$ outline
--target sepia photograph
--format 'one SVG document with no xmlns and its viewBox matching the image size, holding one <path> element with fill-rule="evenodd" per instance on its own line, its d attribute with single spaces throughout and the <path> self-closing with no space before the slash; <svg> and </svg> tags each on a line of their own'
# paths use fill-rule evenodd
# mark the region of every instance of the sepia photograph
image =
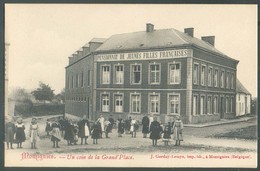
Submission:
<svg viewBox="0 0 260 171">
<path fill-rule="evenodd" d="M 257 168 L 258 119 L 257 100 L 257 5 L 237 4 L 93 4 L 20 4 L 5 3 L 4 10 L 5 67 L 4 162 L 4 167 L 94 167 L 195 168 L 213 167 L 218 168 Z"/>
</svg>

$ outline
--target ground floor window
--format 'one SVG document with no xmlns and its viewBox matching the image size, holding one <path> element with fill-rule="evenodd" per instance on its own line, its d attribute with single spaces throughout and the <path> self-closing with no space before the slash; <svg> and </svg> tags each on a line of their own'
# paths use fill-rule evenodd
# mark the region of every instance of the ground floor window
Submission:
<svg viewBox="0 0 260 171">
<path fill-rule="evenodd" d="M 193 97 L 193 115 L 198 115 L 199 111 L 198 113 L 198 97 L 199 96 L 195 95 Z"/>
<path fill-rule="evenodd" d="M 208 114 L 212 114 L 212 97 L 210 96 L 208 96 L 207 103 L 207 112 Z"/>
<path fill-rule="evenodd" d="M 123 95 L 115 95 L 115 112 L 123 112 Z"/>
<path fill-rule="evenodd" d="M 205 106 L 205 96 L 201 96 L 200 99 L 200 114 L 205 114 L 206 113 Z"/>
<path fill-rule="evenodd" d="M 153 113 L 157 113 L 158 115 L 159 111 L 159 95 L 150 95 L 150 99 L 149 97 L 150 103 L 149 101 L 150 108 L 150 112 Z"/>
<path fill-rule="evenodd" d="M 180 114 L 180 99 L 179 95 L 175 94 L 177 95 L 169 95 L 169 102 L 168 100 L 169 112 L 171 114 Z"/>
<path fill-rule="evenodd" d="M 102 112 L 109 112 L 109 95 L 107 94 L 102 94 Z"/>
<path fill-rule="evenodd" d="M 140 113 L 141 109 L 141 97 L 140 96 L 142 95 L 138 94 L 132 94 L 131 97 L 131 112 L 134 113 Z"/>
<path fill-rule="evenodd" d="M 214 105 L 214 113 L 218 113 L 218 97 L 216 95 L 214 98 L 214 103 L 213 101 Z"/>
</svg>

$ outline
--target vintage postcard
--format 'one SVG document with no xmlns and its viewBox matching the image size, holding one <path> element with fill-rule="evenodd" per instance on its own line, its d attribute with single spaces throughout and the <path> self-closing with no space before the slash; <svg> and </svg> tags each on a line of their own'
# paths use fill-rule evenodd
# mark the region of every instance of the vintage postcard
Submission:
<svg viewBox="0 0 260 171">
<path fill-rule="evenodd" d="M 257 163 L 257 45 L 257 5 L 238 5 L 136 4 L 12 4 L 5 3 L 5 10 L 5 107 L 5 167 L 163 167 L 167 168 L 184 167 L 257 168 Z"/>
</svg>

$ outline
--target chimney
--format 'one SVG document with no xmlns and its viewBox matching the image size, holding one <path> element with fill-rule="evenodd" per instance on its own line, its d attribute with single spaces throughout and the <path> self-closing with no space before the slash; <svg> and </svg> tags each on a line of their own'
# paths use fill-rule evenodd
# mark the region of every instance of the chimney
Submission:
<svg viewBox="0 0 260 171">
<path fill-rule="evenodd" d="M 184 29 L 184 33 L 185 33 L 192 37 L 194 36 L 194 28 L 186 28 Z"/>
<path fill-rule="evenodd" d="M 147 23 L 146 26 L 146 32 L 150 32 L 154 31 L 154 25 L 150 23 Z"/>
<path fill-rule="evenodd" d="M 79 58 L 83 57 L 83 52 L 84 51 L 80 50 L 78 52 L 77 50 L 78 56 Z"/>
<path fill-rule="evenodd" d="M 215 44 L 215 36 L 204 36 L 200 38 L 202 39 L 202 40 L 212 45 L 213 47 Z"/>
</svg>

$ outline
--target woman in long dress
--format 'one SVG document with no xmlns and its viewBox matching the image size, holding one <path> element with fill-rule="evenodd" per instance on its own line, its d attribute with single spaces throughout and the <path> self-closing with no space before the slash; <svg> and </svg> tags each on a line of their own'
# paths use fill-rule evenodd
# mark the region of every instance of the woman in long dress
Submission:
<svg viewBox="0 0 260 171">
<path fill-rule="evenodd" d="M 151 123 L 150 128 L 151 133 L 150 134 L 150 139 L 152 139 L 153 145 L 154 146 L 158 145 L 157 144 L 157 140 L 161 138 L 161 136 L 162 128 L 160 124 L 157 120 L 157 117 L 155 117 L 153 122 Z"/>
<path fill-rule="evenodd" d="M 146 138 L 148 133 L 150 132 L 149 129 L 149 119 L 147 115 L 145 114 L 146 115 L 142 118 L 142 122 L 143 128 L 142 127 L 143 138 Z"/>
<path fill-rule="evenodd" d="M 15 139 L 17 143 L 17 148 L 22 148 L 22 143 L 26 140 L 25 133 L 25 128 L 22 118 L 18 118 L 17 121 L 17 123 L 15 125 Z"/>
<path fill-rule="evenodd" d="M 132 138 L 136 138 L 136 133 L 138 129 L 138 128 L 139 127 L 137 122 L 134 117 L 131 121 L 130 126 L 130 132 L 132 136 Z"/>
<path fill-rule="evenodd" d="M 36 118 L 32 118 L 31 124 L 30 127 L 30 131 L 29 135 L 31 144 L 31 149 L 36 149 L 36 143 L 39 139 L 38 132 L 38 126 Z"/>
<path fill-rule="evenodd" d="M 51 125 L 52 130 L 51 133 L 52 137 L 51 135 L 51 140 L 53 143 L 53 148 L 60 148 L 58 143 L 59 143 L 60 140 L 61 142 L 61 131 L 60 133 L 61 126 L 58 121 L 58 119 L 56 119 Z"/>
<path fill-rule="evenodd" d="M 80 139 L 81 137 L 81 144 L 83 144 L 83 140 L 84 140 L 84 143 L 87 144 L 88 144 L 87 141 L 87 139 L 90 135 L 90 130 L 89 121 L 85 118 L 84 118 L 79 122 L 78 123 L 79 131 L 78 135 Z"/>
<path fill-rule="evenodd" d="M 177 118 L 175 122 L 174 123 L 173 128 L 173 132 L 174 136 L 173 139 L 176 140 L 176 144 L 175 144 L 176 146 L 180 145 L 180 141 L 183 141 L 182 131 L 183 129 L 183 124 L 179 116 L 177 116 Z"/>
</svg>

